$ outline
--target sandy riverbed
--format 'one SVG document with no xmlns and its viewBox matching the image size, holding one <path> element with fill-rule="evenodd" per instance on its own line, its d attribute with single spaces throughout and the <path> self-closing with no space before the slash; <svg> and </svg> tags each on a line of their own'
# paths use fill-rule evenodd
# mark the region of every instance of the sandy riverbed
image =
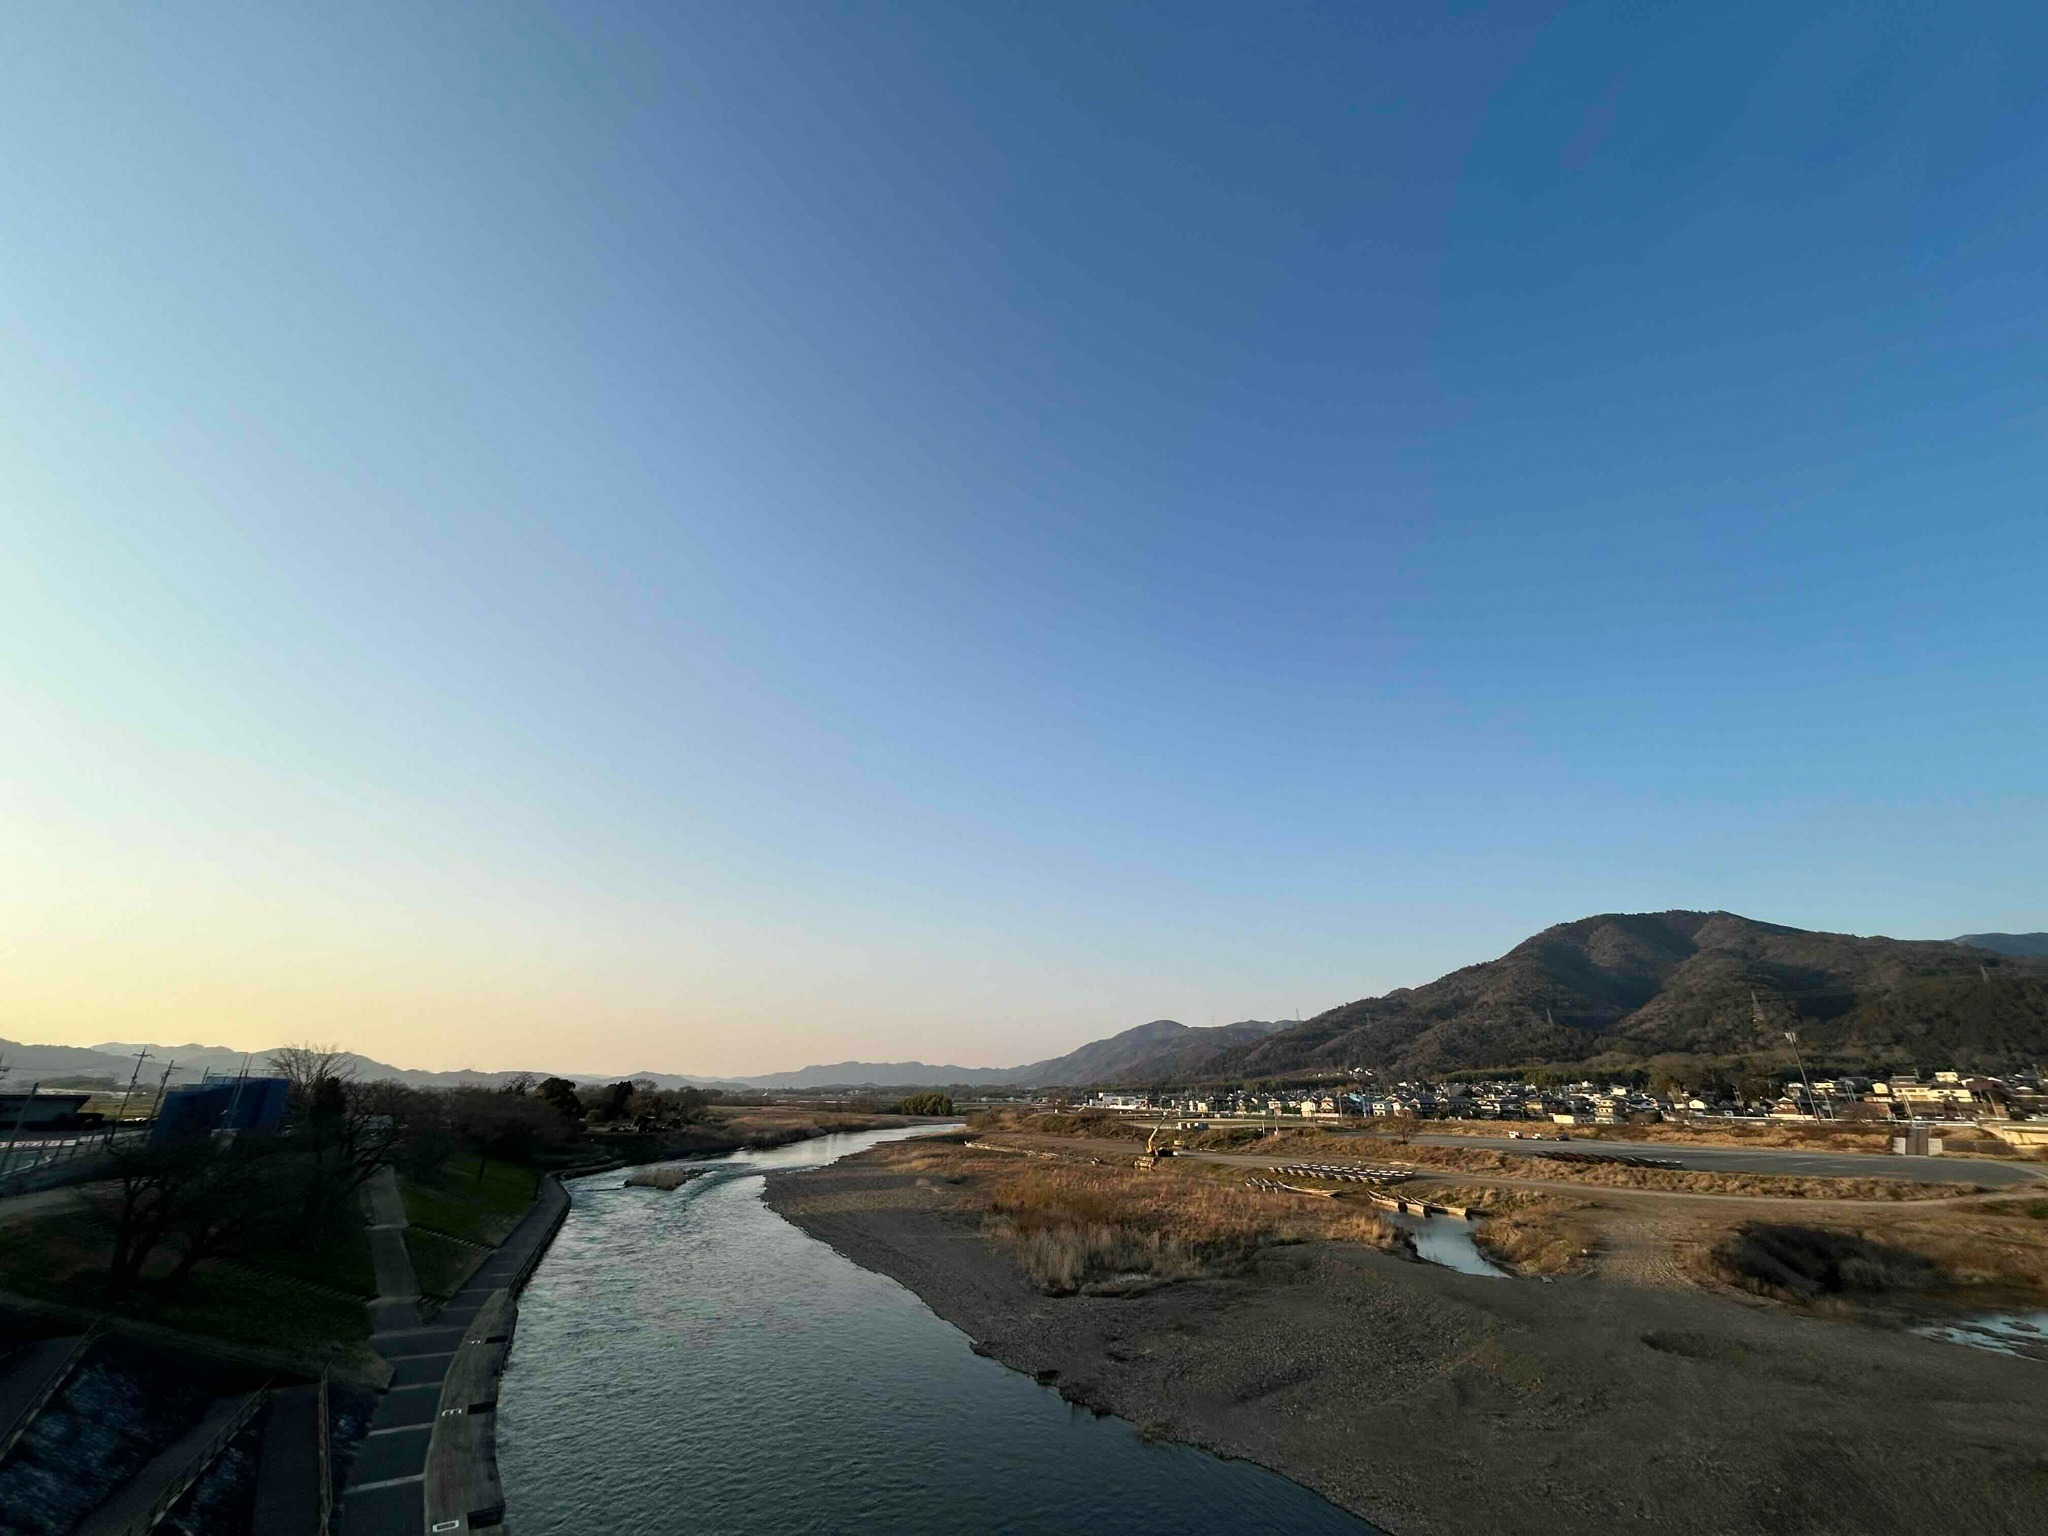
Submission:
<svg viewBox="0 0 2048 1536">
<path fill-rule="evenodd" d="M 1054 1384 L 1071 1400 L 1130 1419 L 1156 1434 L 1269 1465 L 1395 1533 L 1574 1532 L 1648 1528 L 1704 1533 L 1878 1533 L 1919 1526 L 2020 1533 L 2048 1529 L 2048 1367 L 1860 1324 L 1818 1320 L 1694 1291 L 1641 1289 L 1595 1281 L 1502 1280 L 1462 1275 L 1350 1244 L 1305 1243 L 1266 1250 L 1248 1275 L 1184 1282 L 1128 1297 L 1044 1297 L 979 1230 L 979 1217 L 892 1164 L 907 1154 L 887 1146 L 824 1169 L 769 1178 L 769 1205 L 857 1262 L 898 1279 L 998 1360 Z"/>
</svg>

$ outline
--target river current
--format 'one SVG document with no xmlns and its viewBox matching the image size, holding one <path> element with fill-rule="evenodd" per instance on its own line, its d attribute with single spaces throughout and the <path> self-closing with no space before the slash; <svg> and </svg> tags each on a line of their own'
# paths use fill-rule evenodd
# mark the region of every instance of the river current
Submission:
<svg viewBox="0 0 2048 1536">
<path fill-rule="evenodd" d="M 840 1136 L 710 1162 L 707 1175 L 673 1192 L 623 1187 L 621 1172 L 575 1181 L 566 1224 L 525 1291 L 500 1405 L 498 1451 L 511 1523 L 521 1536 L 566 1536 L 600 1530 L 647 1536 L 861 1533 L 865 1536 L 1105 1532 L 1134 1536 L 1216 1532 L 1362 1533 L 1372 1528 L 1277 1474 L 1182 1446 L 1147 1443 L 1131 1425 L 1072 1407 L 1051 1390 L 972 1352 L 968 1339 L 893 1280 L 860 1268 L 776 1215 L 761 1202 L 764 1171 L 819 1166 L 905 1131 Z"/>
</svg>

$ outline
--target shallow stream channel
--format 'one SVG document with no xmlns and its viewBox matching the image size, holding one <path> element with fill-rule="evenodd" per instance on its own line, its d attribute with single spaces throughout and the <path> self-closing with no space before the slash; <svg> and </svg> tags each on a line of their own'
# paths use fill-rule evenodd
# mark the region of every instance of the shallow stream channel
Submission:
<svg viewBox="0 0 2048 1536">
<path fill-rule="evenodd" d="M 1418 1258 L 1464 1273 L 1506 1278 L 1508 1273 L 1487 1259 L 1476 1246 L 1469 1221 L 1447 1215 L 1419 1217 L 1407 1215 L 1390 1215 L 1385 1218 L 1411 1234 Z"/>
<path fill-rule="evenodd" d="M 706 1174 L 674 1191 L 623 1187 L 623 1171 L 572 1182 L 570 1215 L 525 1293 L 500 1403 L 498 1453 L 511 1525 L 524 1536 L 607 1530 L 646 1536 L 812 1532 L 937 1536 L 963 1532 L 1056 1533 L 1113 1529 L 1121 1536 L 1183 1536 L 1190 1532 L 1370 1533 L 1373 1528 L 1273 1472 L 1182 1446 L 1146 1442 L 1130 1424 L 1070 1406 L 1053 1391 L 972 1352 L 968 1339 L 893 1280 L 860 1268 L 776 1215 L 761 1202 L 762 1173 L 822 1165 L 909 1131 L 842 1135 L 704 1164 Z"/>
</svg>

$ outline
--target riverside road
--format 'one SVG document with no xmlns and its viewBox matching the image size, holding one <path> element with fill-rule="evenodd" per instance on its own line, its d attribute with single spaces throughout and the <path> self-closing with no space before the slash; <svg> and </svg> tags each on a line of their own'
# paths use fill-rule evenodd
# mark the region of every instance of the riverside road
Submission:
<svg viewBox="0 0 2048 1536">
<path fill-rule="evenodd" d="M 1584 1137 L 1563 1138 L 1561 1133 L 1537 1131 L 1518 1138 L 1505 1135 L 1402 1133 L 1408 1142 L 1451 1148 L 1476 1148 L 1533 1157 L 1553 1150 L 1662 1159 L 1688 1170 L 1801 1177 L 1888 1178 L 1930 1183 L 1976 1183 L 1992 1189 L 2019 1188 L 2048 1181 L 2048 1173 L 2040 1165 L 1954 1155 L 1912 1156 L 1881 1153 L 1818 1152 L 1804 1149 L 1706 1145 Z M 1325 1124 L 1283 1121 L 1236 1121 L 1220 1118 L 1206 1122 L 1213 1125 L 1249 1124 L 1274 1129 L 1306 1129 L 1357 1143 L 1356 1157 L 1378 1160 L 1398 1160 L 1384 1132 L 1335 1129 Z M 1172 1135 L 1175 1122 L 1142 1121 Z M 1270 1164 L 1271 1155 L 1246 1159 L 1247 1163 Z"/>
<path fill-rule="evenodd" d="M 2021 1164 L 1974 1157 L 1812 1152 L 1804 1149 L 1748 1148 L 1578 1138 L 1566 1144 L 1496 1136 L 1411 1134 L 1410 1142 L 1447 1147 L 1473 1147 L 1532 1156 L 1553 1149 L 1664 1159 L 1697 1171 L 1816 1177 L 1893 1178 L 1932 1183 L 1973 1182 L 1997 1189 L 2040 1182 L 2040 1170 Z M 1361 1143 L 1370 1144 L 1375 1138 L 1360 1134 Z"/>
</svg>

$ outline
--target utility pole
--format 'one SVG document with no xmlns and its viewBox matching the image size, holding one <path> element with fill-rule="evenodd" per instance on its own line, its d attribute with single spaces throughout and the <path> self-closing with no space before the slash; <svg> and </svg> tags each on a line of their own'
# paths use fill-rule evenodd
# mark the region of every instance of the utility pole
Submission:
<svg viewBox="0 0 2048 1536">
<path fill-rule="evenodd" d="M 237 1077 L 235 1089 L 222 1122 L 232 1128 L 235 1124 L 235 1115 L 248 1073 L 249 1064 L 252 1053 L 247 1053 L 240 1072 Z"/>
<path fill-rule="evenodd" d="M 1820 1118 L 1817 1100 L 1813 1092 L 1798 1046 L 1798 1038 L 1796 1029 L 1787 1028 L 1783 1034 L 1794 1050 L 1795 1058 L 1806 1092 L 1810 1115 L 1817 1120 Z"/>
<path fill-rule="evenodd" d="M 111 1148 L 114 1135 L 125 1118 L 127 1107 L 137 1084 L 142 1063 L 152 1054 L 145 1047 L 138 1051 L 135 1069 L 131 1075 L 131 1081 L 124 1093 L 122 1101 L 115 1118 L 108 1131 L 106 1145 Z"/>
<path fill-rule="evenodd" d="M 161 1115 L 169 1078 L 175 1069 L 175 1061 L 167 1064 L 161 1077 L 152 1113 L 152 1124 Z"/>
</svg>

